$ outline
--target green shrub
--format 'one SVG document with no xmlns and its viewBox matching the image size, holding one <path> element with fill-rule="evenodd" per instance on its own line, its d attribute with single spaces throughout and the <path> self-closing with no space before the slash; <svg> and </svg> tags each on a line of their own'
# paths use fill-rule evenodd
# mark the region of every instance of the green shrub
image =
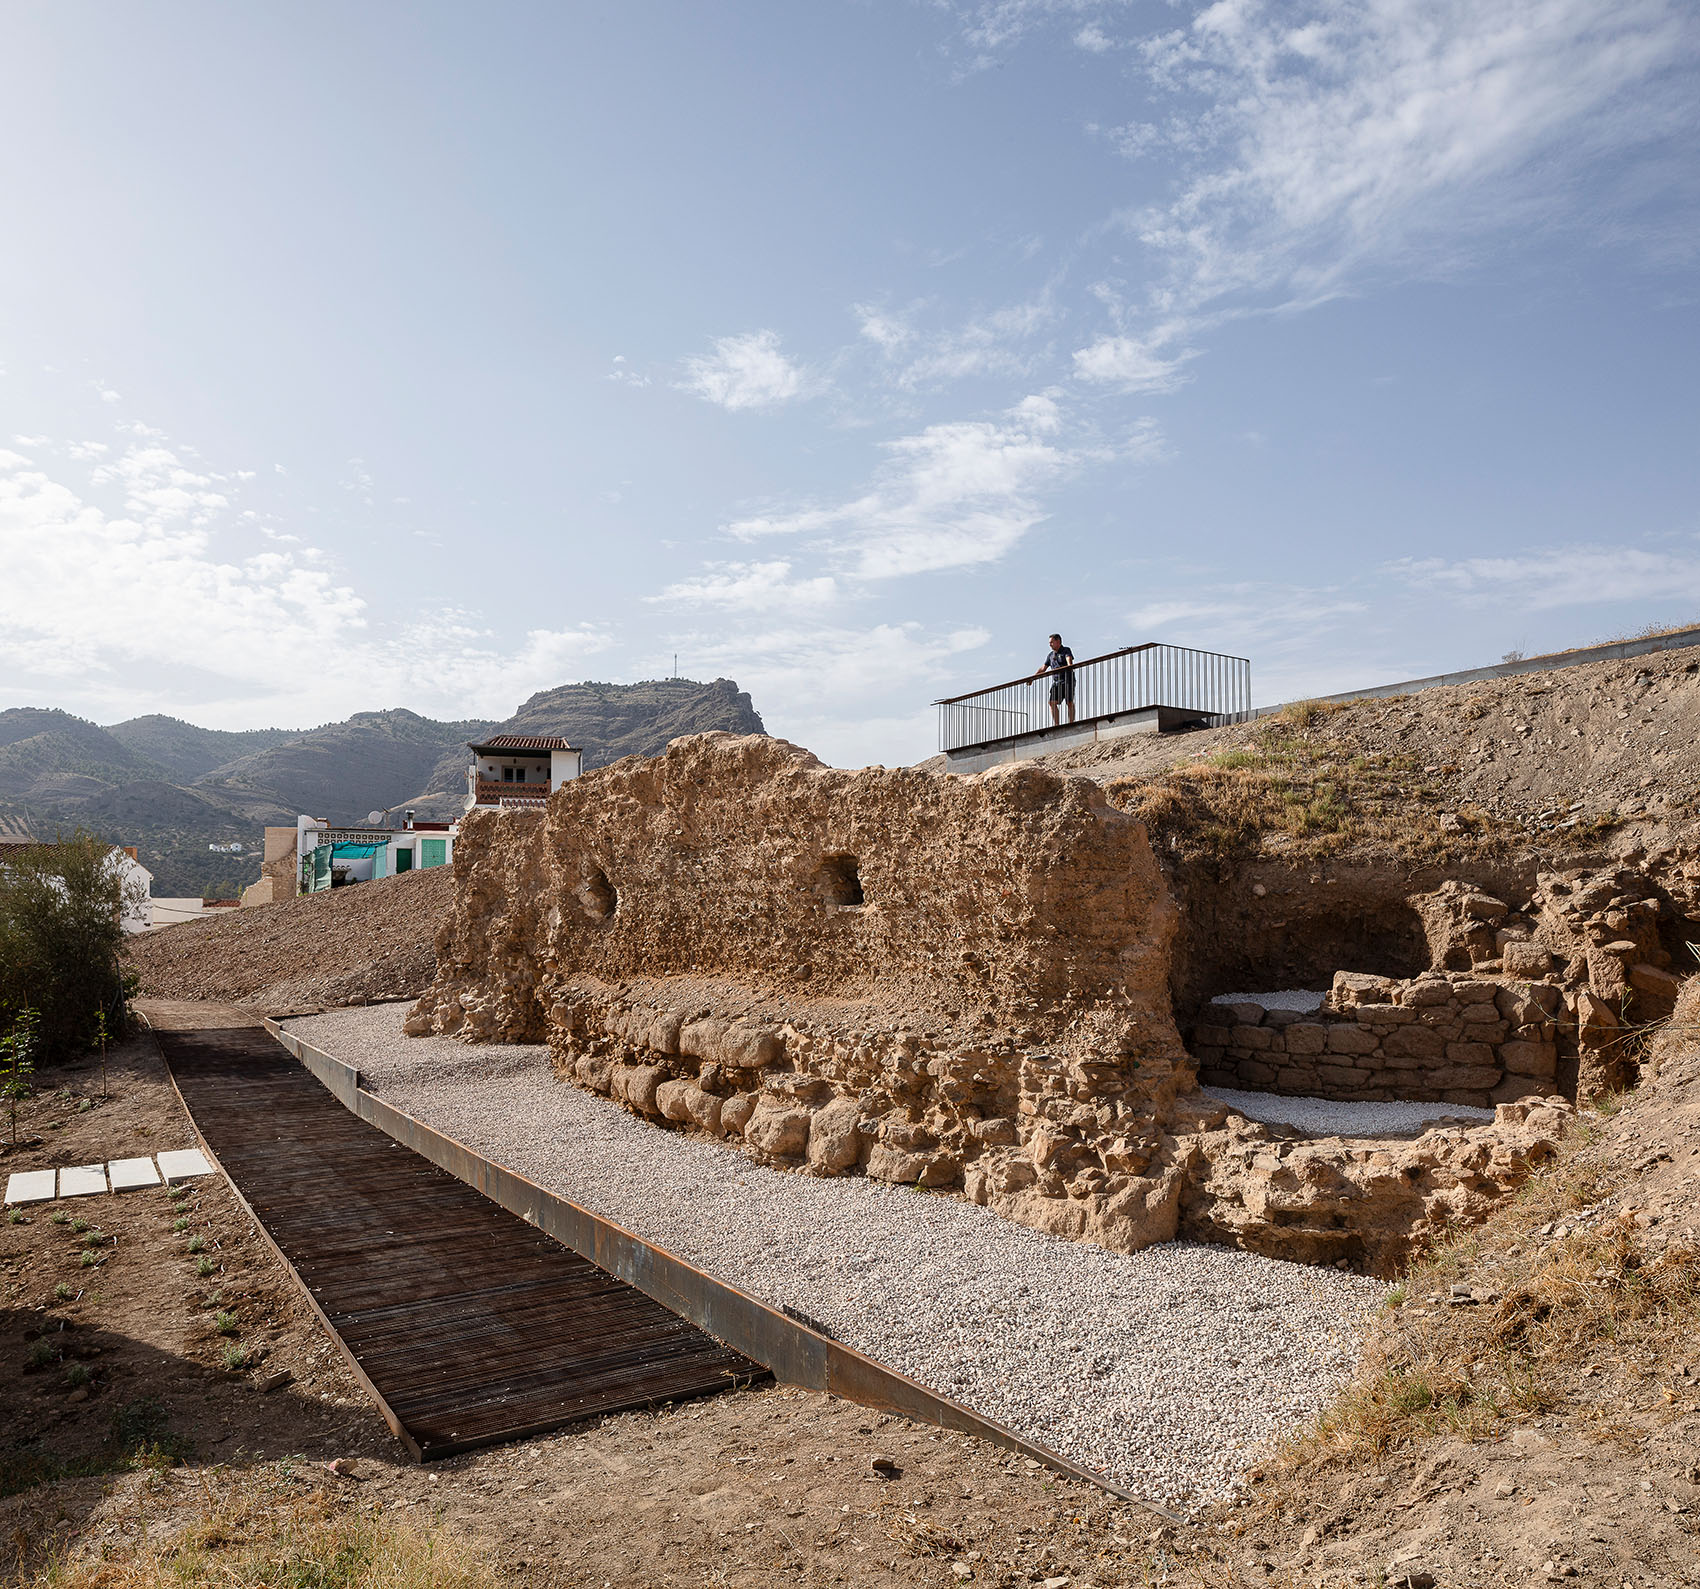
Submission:
<svg viewBox="0 0 1700 1589">
<path fill-rule="evenodd" d="M 216 1272 L 217 1265 L 210 1259 L 203 1256 L 197 1261 L 196 1270 L 197 1277 L 207 1278 Z"/>
<path fill-rule="evenodd" d="M 9 852 L 0 868 L 0 1040 L 11 1035 L 28 1013 L 35 1016 L 40 1059 L 47 1062 L 96 1046 L 101 1034 L 100 1014 L 106 1013 L 109 1032 L 123 1029 L 134 979 L 127 979 L 119 962 L 124 938 L 119 915 L 128 902 L 108 844 L 79 829 L 71 838 Z"/>
<path fill-rule="evenodd" d="M 215 1316 L 215 1327 L 219 1333 L 227 1336 L 235 1334 L 238 1326 L 236 1317 L 233 1312 L 221 1310 Z"/>
</svg>

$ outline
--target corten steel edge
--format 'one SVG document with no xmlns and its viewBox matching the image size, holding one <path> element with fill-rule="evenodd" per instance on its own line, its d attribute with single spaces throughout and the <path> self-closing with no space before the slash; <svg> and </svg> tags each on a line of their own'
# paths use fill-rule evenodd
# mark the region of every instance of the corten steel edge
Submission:
<svg viewBox="0 0 1700 1589">
<path fill-rule="evenodd" d="M 1181 1521 L 1175 1513 L 964 1406 L 767 1305 L 616 1224 L 490 1160 L 364 1089 L 358 1069 L 295 1036 L 267 1017 L 265 1025 L 338 1100 L 362 1118 L 507 1209 L 767 1369 L 779 1381 L 829 1393 L 858 1404 L 979 1438 L 1033 1460 L 1058 1474 L 1089 1483 L 1167 1520 Z"/>
<path fill-rule="evenodd" d="M 175 1055 L 189 1066 L 225 1060 L 229 1068 L 191 1070 L 188 1089 L 158 1029 L 152 1030 L 174 1089 L 207 1153 L 324 1326 L 390 1429 L 419 1461 L 546 1432 L 592 1417 L 699 1396 L 768 1376 L 764 1369 L 534 1226 L 530 1235 L 492 1202 L 421 1155 L 406 1155 L 418 1168 L 386 1163 L 380 1173 L 400 1208 L 432 1218 L 434 1242 L 369 1243 L 373 1231 L 331 1231 L 325 1220 L 341 1209 L 377 1206 L 331 1199 L 303 1219 L 299 1189 L 289 1185 L 289 1156 L 355 1182 L 376 1163 L 367 1147 L 404 1147 L 320 1092 L 314 1076 L 291 1063 L 296 1057 L 257 1021 L 227 1034 L 233 1049 L 257 1038 L 277 1059 L 242 1076 L 244 1054 L 219 1055 L 216 1030 L 164 1034 L 214 1039 L 205 1049 Z M 286 1140 L 283 1169 L 250 1176 L 247 1190 L 209 1134 L 232 1117 L 269 1107 L 307 1134 Z M 347 1127 L 313 1130 L 326 1116 L 317 1105 L 297 1114 L 302 1087 Z M 232 1143 L 239 1159 L 266 1152 L 258 1135 Z M 480 1259 L 462 1264 L 448 1248 L 471 1241 Z M 286 1211 L 276 1232 L 256 1196 Z M 275 1094 L 279 1077 L 291 1098 L 265 1097 L 269 1077 Z M 190 1091 L 207 1115 L 203 1120 L 190 1104 Z"/>
</svg>

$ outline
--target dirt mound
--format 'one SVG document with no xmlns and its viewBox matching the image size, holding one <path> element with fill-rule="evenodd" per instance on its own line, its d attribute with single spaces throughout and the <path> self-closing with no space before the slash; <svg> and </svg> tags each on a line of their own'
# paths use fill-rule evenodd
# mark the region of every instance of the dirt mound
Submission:
<svg viewBox="0 0 1700 1589">
<path fill-rule="evenodd" d="M 453 906 L 453 878 L 446 866 L 169 926 L 129 940 L 128 961 L 141 978 L 141 993 L 153 997 L 231 1002 L 278 1013 L 416 996 L 428 986 L 435 972 L 434 936 Z"/>
<path fill-rule="evenodd" d="M 1380 1570 L 1389 1584 L 1501 1582 L 1534 1578 L 1670 1584 L 1692 1581 L 1700 1490 L 1700 1023 L 1700 982 L 1691 982 L 1658 1040 L 1638 1091 L 1586 1119 L 1553 1166 L 1475 1230 L 1443 1245 L 1406 1277 L 1371 1343 L 1355 1386 L 1316 1429 L 1263 1472 L 1228 1531 L 1257 1553 L 1246 1566 L 1285 1571 L 1284 1583 L 1337 1582 L 1340 1574 Z"/>
</svg>

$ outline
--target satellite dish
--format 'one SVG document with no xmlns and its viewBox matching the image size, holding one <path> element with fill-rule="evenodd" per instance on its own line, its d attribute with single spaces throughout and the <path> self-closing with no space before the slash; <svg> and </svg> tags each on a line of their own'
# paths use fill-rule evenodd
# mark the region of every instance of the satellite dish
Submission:
<svg viewBox="0 0 1700 1589">
<path fill-rule="evenodd" d="M 385 812 L 375 810 L 368 813 L 367 821 L 370 826 L 377 826 L 383 822 Z"/>
</svg>

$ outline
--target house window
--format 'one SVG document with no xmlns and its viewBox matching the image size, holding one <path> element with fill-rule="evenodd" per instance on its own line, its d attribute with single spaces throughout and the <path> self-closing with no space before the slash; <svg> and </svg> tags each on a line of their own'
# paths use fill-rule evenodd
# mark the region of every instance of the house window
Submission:
<svg viewBox="0 0 1700 1589">
<path fill-rule="evenodd" d="M 502 770 L 504 782 L 513 782 L 514 769 L 510 766 L 504 766 Z"/>
</svg>

